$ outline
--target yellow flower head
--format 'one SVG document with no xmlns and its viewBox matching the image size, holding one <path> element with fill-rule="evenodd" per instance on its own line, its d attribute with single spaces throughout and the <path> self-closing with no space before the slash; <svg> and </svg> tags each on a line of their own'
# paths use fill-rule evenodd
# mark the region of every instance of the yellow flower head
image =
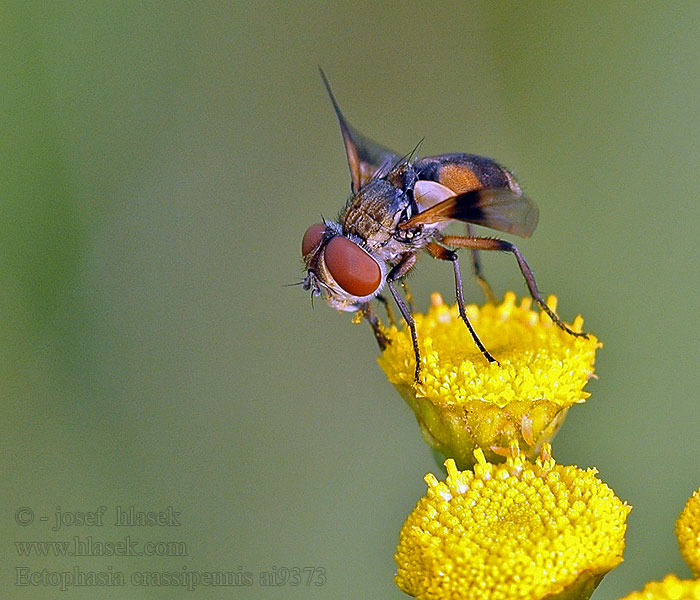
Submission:
<svg viewBox="0 0 700 600">
<path fill-rule="evenodd" d="M 696 578 L 700 578 L 700 489 L 697 489 L 687 502 L 676 523 L 676 533 L 678 540 L 680 552 Z"/>
<path fill-rule="evenodd" d="M 458 471 L 452 458 L 445 462 L 448 475 L 444 483 L 431 474 L 426 475 L 427 493 L 418 503 L 403 525 L 395 558 L 398 568 L 395 580 L 401 590 L 417 598 L 435 600 L 453 599 L 500 600 L 555 598 L 561 600 L 588 598 L 603 576 L 622 561 L 626 517 L 632 508 L 617 498 L 609 487 L 596 478 L 596 470 L 557 465 L 551 457 L 549 444 L 545 444 L 541 455 L 533 465 L 513 442 L 506 462 L 498 465 L 487 463 L 481 450 L 477 450 L 474 470 Z"/>
<path fill-rule="evenodd" d="M 529 457 L 535 457 L 544 443 L 551 440 L 572 404 L 583 402 L 590 395 L 582 389 L 593 375 L 595 353 L 600 344 L 592 335 L 587 339 L 570 335 L 555 325 L 548 316 L 531 309 L 531 299 L 523 299 L 518 306 L 514 293 L 508 293 L 500 305 L 466 306 L 468 316 L 486 347 L 501 364 L 487 362 L 474 343 L 455 306 L 446 306 L 438 294 L 434 294 L 432 305 L 427 314 L 414 314 L 422 359 L 420 384 L 414 384 L 414 354 L 409 331 L 392 327 L 386 331 L 390 342 L 378 360 L 390 381 L 414 411 L 426 441 L 445 455 L 454 458 L 458 466 L 465 468 L 472 465 L 474 448 L 483 448 L 489 460 L 502 460 L 512 440 L 516 440 Z M 579 332 L 584 322 L 578 316 L 571 327 Z M 547 301 L 550 307 L 556 309 L 556 299 L 550 296 Z"/>
<path fill-rule="evenodd" d="M 640 592 L 634 592 L 626 596 L 622 600 L 700 600 L 700 581 L 696 580 L 680 580 L 675 575 L 669 574 L 660 582 L 648 582 Z"/>
</svg>

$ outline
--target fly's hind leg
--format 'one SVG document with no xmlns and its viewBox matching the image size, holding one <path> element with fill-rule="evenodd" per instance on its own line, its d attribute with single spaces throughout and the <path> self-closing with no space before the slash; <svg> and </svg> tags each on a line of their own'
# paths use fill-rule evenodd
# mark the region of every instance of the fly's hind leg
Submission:
<svg viewBox="0 0 700 600">
<path fill-rule="evenodd" d="M 475 277 L 488 303 L 496 303 L 496 297 L 490 285 L 487 281 L 484 276 L 478 249 L 471 249 L 472 266 Z M 467 234 L 469 238 L 473 238 L 473 230 L 471 224 L 466 224 Z"/>
<path fill-rule="evenodd" d="M 561 319 L 542 299 L 537 287 L 533 272 L 516 246 L 507 241 L 494 238 L 470 238 L 458 236 L 444 236 L 441 241 L 446 245 L 450 246 L 480 250 L 494 250 L 508 252 L 512 253 L 515 257 L 522 274 L 526 282 L 530 294 L 541 310 L 545 312 L 557 326 L 573 336 L 588 338 L 587 333 L 574 331 L 565 323 Z"/>
</svg>

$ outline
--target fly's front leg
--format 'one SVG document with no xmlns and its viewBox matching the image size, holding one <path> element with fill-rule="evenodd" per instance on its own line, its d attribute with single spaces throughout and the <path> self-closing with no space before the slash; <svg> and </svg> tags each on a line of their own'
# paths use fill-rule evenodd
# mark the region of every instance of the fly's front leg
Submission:
<svg viewBox="0 0 700 600">
<path fill-rule="evenodd" d="M 390 342 L 386 336 L 384 330 L 380 321 L 372 309 L 371 304 L 367 303 L 360 309 L 360 313 L 368 322 L 375 336 L 377 342 L 381 351 L 384 351 Z"/>
<path fill-rule="evenodd" d="M 552 320 L 557 326 L 574 336 L 588 338 L 586 333 L 573 331 L 570 327 L 563 322 L 560 318 L 544 301 L 541 297 L 536 284 L 534 274 L 517 247 L 509 242 L 495 238 L 470 238 L 458 236 L 444 236 L 441 241 L 448 246 L 467 248 L 479 250 L 495 250 L 513 253 L 515 257 L 527 285 L 529 291 L 533 299 L 537 304 Z"/>
<path fill-rule="evenodd" d="M 482 267 L 478 249 L 471 249 L 472 265 L 474 274 L 477 281 L 488 303 L 496 303 L 496 298 L 491 287 L 483 275 Z M 469 238 L 473 237 L 472 224 L 466 223 L 467 234 Z"/>
<path fill-rule="evenodd" d="M 417 255 L 413 254 L 407 254 L 403 258 L 387 275 L 386 280 L 390 291 L 404 319 L 408 325 L 410 330 L 416 363 L 414 377 L 414 383 L 419 384 L 420 366 L 420 353 L 416 329 L 415 322 L 408 307 L 396 290 L 394 283 L 409 272 L 417 260 Z"/>
<path fill-rule="evenodd" d="M 481 352 L 488 361 L 500 364 L 488 351 L 483 344 L 477 334 L 467 316 L 464 304 L 463 290 L 459 263 L 457 253 L 441 246 L 434 242 L 430 242 L 427 247 L 427 251 L 434 257 L 441 260 L 451 261 L 454 269 L 456 294 L 459 312 L 462 319 L 469 331 L 475 343 Z"/>
<path fill-rule="evenodd" d="M 387 317 L 391 326 L 396 326 L 396 323 L 393 311 L 385 296 L 380 293 L 376 298 L 378 302 L 380 302 L 384 307 L 387 314 Z"/>
<path fill-rule="evenodd" d="M 409 288 L 407 281 L 404 279 L 401 280 L 401 285 L 404 291 L 405 299 L 406 297 L 406 302 L 411 313 L 413 314 L 415 311 L 413 296 Z"/>
</svg>

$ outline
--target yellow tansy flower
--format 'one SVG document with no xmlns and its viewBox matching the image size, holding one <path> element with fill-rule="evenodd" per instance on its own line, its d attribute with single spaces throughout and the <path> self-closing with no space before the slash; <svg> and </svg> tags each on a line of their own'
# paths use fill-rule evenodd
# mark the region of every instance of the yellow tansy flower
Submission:
<svg viewBox="0 0 700 600">
<path fill-rule="evenodd" d="M 700 581 L 696 580 L 680 580 L 675 575 L 669 574 L 660 582 L 650 582 L 646 584 L 642 591 L 631 593 L 620 600 L 700 600 Z"/>
<path fill-rule="evenodd" d="M 475 345 L 455 306 L 446 306 L 438 294 L 434 294 L 432 305 L 427 314 L 414 314 L 422 359 L 420 384 L 414 384 L 414 355 L 410 334 L 406 329 L 388 328 L 386 333 L 391 342 L 378 359 L 389 380 L 413 409 L 426 441 L 446 456 L 454 458 L 458 466 L 464 468 L 473 465 L 473 452 L 476 447 L 483 448 L 489 460 L 501 460 L 512 440 L 518 441 L 521 449 L 530 457 L 536 456 L 543 444 L 551 440 L 572 404 L 583 402 L 590 395 L 582 389 L 593 375 L 595 353 L 600 344 L 596 338 L 575 337 L 558 328 L 548 316 L 532 309 L 530 299 L 524 299 L 517 305 L 514 293 L 507 293 L 501 305 L 467 306 L 467 313 L 484 344 L 501 364 L 488 363 Z M 579 332 L 584 322 L 578 316 L 571 327 Z M 550 295 L 547 301 L 550 307 L 556 308 L 556 299 Z"/>
<path fill-rule="evenodd" d="M 484 454 L 477 449 L 474 470 L 458 471 L 452 458 L 445 462 L 448 474 L 445 482 L 439 482 L 433 474 L 426 475 L 427 490 L 403 525 L 395 558 L 398 567 L 395 580 L 401 590 L 417 598 L 429 600 L 461 599 L 468 600 L 534 600 L 538 599 L 581 600 L 589 597 L 604 575 L 621 562 L 624 546 L 625 521 L 631 507 L 618 499 L 609 487 L 596 478 L 596 470 L 557 465 L 551 457 L 551 446 L 545 443 L 541 455 L 533 465 L 513 442 L 507 462 L 497 465 L 486 462 Z"/>
<path fill-rule="evenodd" d="M 700 578 L 700 489 L 697 489 L 687 502 L 676 523 L 676 533 L 678 540 L 680 552 L 696 578 Z"/>
</svg>

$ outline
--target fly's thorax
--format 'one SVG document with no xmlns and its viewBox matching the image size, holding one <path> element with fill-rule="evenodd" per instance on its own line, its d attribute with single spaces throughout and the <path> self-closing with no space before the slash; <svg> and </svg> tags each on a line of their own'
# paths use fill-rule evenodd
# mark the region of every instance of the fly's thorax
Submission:
<svg viewBox="0 0 700 600">
<path fill-rule="evenodd" d="M 403 214 L 410 205 L 410 199 L 406 191 L 383 179 L 377 179 L 369 182 L 356 194 L 349 199 L 340 221 L 344 234 L 357 237 L 365 241 L 369 248 L 380 248 L 390 241 Z"/>
<path fill-rule="evenodd" d="M 393 171 L 384 179 L 371 180 L 356 194 L 350 198 L 340 219 L 343 234 L 360 239 L 377 260 L 395 266 L 406 254 L 417 252 L 425 248 L 429 242 L 435 239 L 444 225 L 422 226 L 414 230 L 403 230 L 398 227 L 399 223 L 408 220 L 419 208 L 413 199 L 413 187 L 415 183 L 415 174 L 411 166 L 404 164 Z"/>
</svg>

